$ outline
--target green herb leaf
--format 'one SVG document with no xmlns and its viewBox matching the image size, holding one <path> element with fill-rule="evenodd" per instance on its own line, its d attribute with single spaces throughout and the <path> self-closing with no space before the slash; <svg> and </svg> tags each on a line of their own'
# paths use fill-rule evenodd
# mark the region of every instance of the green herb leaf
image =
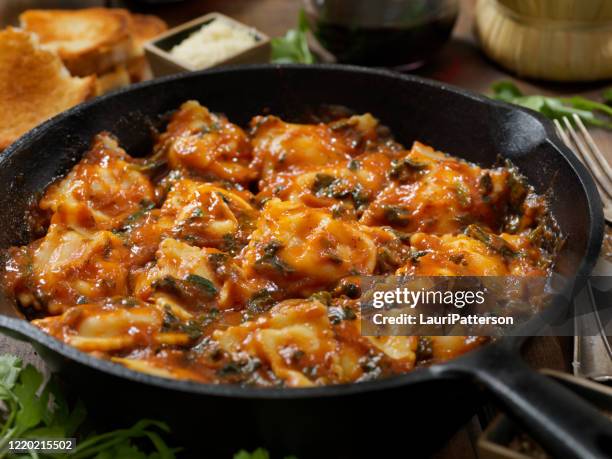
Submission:
<svg viewBox="0 0 612 459">
<path fill-rule="evenodd" d="M 469 190 L 466 185 L 461 182 L 457 182 L 455 185 L 455 191 L 460 204 L 464 208 L 469 206 L 471 203 L 471 196 Z"/>
<path fill-rule="evenodd" d="M 506 102 L 522 106 L 539 112 L 550 119 L 560 119 L 567 116 L 571 121 L 573 115 L 577 115 L 585 124 L 604 128 L 608 129 L 612 129 L 612 108 L 606 105 L 580 96 L 566 97 L 550 97 L 539 95 L 524 95 L 515 84 L 509 81 L 500 81 L 493 84 L 491 88 L 493 92 L 492 98 Z M 612 88 L 603 93 L 606 100 L 612 100 Z"/>
<path fill-rule="evenodd" d="M 86 410 L 79 400 L 71 411 L 53 376 L 48 382 L 44 382 L 43 375 L 31 365 L 22 368 L 20 359 L 9 355 L 2 355 L 0 359 L 0 400 L 4 403 L 0 404 L 0 457 L 4 457 L 6 445 L 13 438 L 56 438 L 77 436 L 81 439 L 74 451 L 69 454 L 46 454 L 25 456 L 49 459 L 65 459 L 69 457 L 73 459 L 175 459 L 174 451 L 167 446 L 157 431 L 168 432 L 168 426 L 157 421 L 143 420 L 128 429 L 122 429 L 96 435 L 85 435 L 77 430 L 85 418 Z M 151 453 L 140 451 L 131 441 L 136 438 L 148 438 L 155 451 Z"/>
<path fill-rule="evenodd" d="M 311 188 L 312 193 L 318 196 L 330 196 L 332 193 L 332 186 L 336 183 L 336 178 L 331 175 L 323 173 L 317 173 L 313 182 Z"/>
<path fill-rule="evenodd" d="M 8 355 L 2 355 L 0 358 L 0 385 L 9 390 L 13 388 L 18 378 L 19 374 L 21 370 L 22 363 L 20 359 L 14 356 Z"/>
<path fill-rule="evenodd" d="M 270 291 L 265 289 L 262 289 L 257 292 L 248 300 L 247 305 L 247 309 L 251 312 L 255 314 L 260 314 L 270 309 L 276 302 Z"/>
<path fill-rule="evenodd" d="M 258 258 L 255 264 L 255 269 L 260 269 L 263 267 L 271 267 L 280 274 L 285 275 L 293 273 L 295 270 L 281 259 L 278 255 L 278 252 L 284 247 L 279 241 L 272 241 L 264 246 L 264 252 L 262 256 Z"/>
<path fill-rule="evenodd" d="M 354 311 L 348 307 L 332 306 L 328 308 L 328 316 L 331 324 L 336 325 L 340 324 L 344 320 L 351 321 L 356 319 L 357 317 Z"/>
<path fill-rule="evenodd" d="M 517 254 L 513 248 L 501 237 L 495 234 L 486 231 L 475 223 L 466 227 L 465 234 L 484 243 L 488 248 L 500 254 L 505 258 L 514 258 Z"/>
<path fill-rule="evenodd" d="M 76 436 L 79 440 L 75 449 L 69 454 L 62 453 L 19 456 L 8 455 L 9 458 L 72 459 L 175 459 L 178 449 L 173 449 L 168 446 L 160 434 L 168 433 L 171 429 L 164 423 L 156 420 L 142 419 L 130 427 L 97 434 L 77 431 L 87 414 L 83 403 L 78 400 L 71 411 L 53 376 L 46 384 L 42 374 L 31 365 L 23 367 L 20 359 L 10 355 L 0 355 L 0 402 L 0 442 L 0 457 L 5 457 L 7 444 L 10 440 L 18 437 L 29 438 L 56 438 Z M 269 459 L 269 453 L 264 449 L 260 448 L 250 453 L 243 450 L 234 455 L 234 459 Z M 255 359 L 245 366 L 245 371 L 251 371 L 260 364 Z M 293 456 L 288 456 L 284 459 L 298 459 Z M 242 367 L 237 367 L 238 372 L 242 372 Z M 138 440 L 138 447 L 133 441 Z"/>
<path fill-rule="evenodd" d="M 186 281 L 187 281 L 193 284 L 205 292 L 210 296 L 213 297 L 217 294 L 217 290 L 213 283 L 210 280 L 195 274 L 190 274 L 186 277 Z"/>
<path fill-rule="evenodd" d="M 40 423 L 43 419 L 44 413 L 47 408 L 48 398 L 43 396 L 44 391 L 40 398 L 37 395 L 43 381 L 43 375 L 32 366 L 28 364 L 21 372 L 19 376 L 19 382 L 14 386 L 13 391 L 19 401 L 20 408 L 17 414 L 16 420 L 16 424 L 20 432 L 24 432 Z"/>
<path fill-rule="evenodd" d="M 118 234 L 128 232 L 131 230 L 134 225 L 150 211 L 155 208 L 155 203 L 147 200 L 142 200 L 140 203 L 140 209 L 135 212 L 127 217 L 122 223 L 120 227 L 113 229 L 113 233 Z"/>
<path fill-rule="evenodd" d="M 479 189 L 481 193 L 485 196 L 490 195 L 493 190 L 493 182 L 491 176 L 488 172 L 485 172 L 479 179 Z"/>
<path fill-rule="evenodd" d="M 495 83 L 491 86 L 494 96 L 497 100 L 500 100 L 512 103 L 513 100 L 523 96 L 523 94 L 520 90 L 515 84 L 510 81 L 503 80 Z"/>
<path fill-rule="evenodd" d="M 233 459 L 270 459 L 271 457 L 268 451 L 262 448 L 258 448 L 251 453 L 245 450 L 241 450 L 233 456 Z M 292 455 L 290 456 L 285 456 L 284 459 L 297 459 L 297 457 Z"/>
<path fill-rule="evenodd" d="M 406 209 L 399 206 L 387 205 L 383 207 L 383 212 L 385 220 L 390 224 L 394 225 L 405 226 L 410 222 L 410 212 Z"/>
<path fill-rule="evenodd" d="M 270 455 L 269 455 L 268 451 L 262 448 L 259 448 L 254 451 L 250 453 L 244 450 L 240 451 L 234 455 L 233 459 L 270 459 Z"/>
<path fill-rule="evenodd" d="M 284 37 L 276 37 L 271 40 L 271 62 L 276 63 L 296 63 L 311 64 L 315 61 L 313 56 L 308 47 L 307 39 L 308 25 L 305 13 L 301 11 L 299 17 L 298 24 L 298 28 L 289 30 Z"/>
<path fill-rule="evenodd" d="M 332 302 L 332 296 L 330 292 L 326 291 L 319 291 L 321 292 L 316 292 L 312 294 L 309 298 L 309 300 L 313 301 L 317 301 L 321 303 L 326 306 L 330 306 Z"/>
<path fill-rule="evenodd" d="M 602 94 L 603 99 L 606 104 L 612 104 L 612 87 L 605 89 Z"/>
</svg>

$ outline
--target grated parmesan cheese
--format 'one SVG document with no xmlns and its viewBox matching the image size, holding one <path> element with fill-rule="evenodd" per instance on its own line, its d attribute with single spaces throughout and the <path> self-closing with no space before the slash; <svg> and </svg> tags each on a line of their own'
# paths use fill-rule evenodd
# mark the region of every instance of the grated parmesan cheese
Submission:
<svg viewBox="0 0 612 459">
<path fill-rule="evenodd" d="M 256 41 L 254 34 L 250 30 L 237 27 L 230 23 L 221 19 L 215 19 L 214 21 L 203 26 L 179 44 L 173 47 L 170 53 L 173 57 L 197 69 L 202 69 L 213 65 L 239 53 L 253 46 Z"/>
</svg>

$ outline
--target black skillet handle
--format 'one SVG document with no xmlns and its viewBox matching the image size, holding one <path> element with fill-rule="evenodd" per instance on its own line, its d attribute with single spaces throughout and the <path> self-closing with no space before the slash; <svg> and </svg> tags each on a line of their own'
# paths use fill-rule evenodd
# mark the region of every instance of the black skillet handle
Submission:
<svg viewBox="0 0 612 459">
<path fill-rule="evenodd" d="M 494 395 L 508 415 L 520 425 L 554 457 L 564 459 L 574 458 L 583 459 L 612 457 L 612 421 L 603 415 L 587 402 L 566 388 L 532 369 L 520 359 L 519 354 L 504 346 L 492 345 L 478 353 L 474 360 L 467 359 L 465 364 L 458 365 L 457 370 L 468 372 Z"/>
</svg>

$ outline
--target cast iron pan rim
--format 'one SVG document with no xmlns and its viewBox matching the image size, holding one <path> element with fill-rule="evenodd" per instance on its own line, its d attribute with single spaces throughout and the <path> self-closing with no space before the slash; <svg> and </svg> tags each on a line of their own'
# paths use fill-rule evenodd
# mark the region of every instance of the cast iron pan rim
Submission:
<svg viewBox="0 0 612 459">
<path fill-rule="evenodd" d="M 193 79 L 205 74 L 258 72 L 263 71 L 291 71 L 314 72 L 325 71 L 345 73 L 349 76 L 358 73 L 389 79 L 413 82 L 456 94 L 492 106 L 508 110 L 521 111 L 537 119 L 545 128 L 547 140 L 570 164 L 587 193 L 591 229 L 586 253 L 577 272 L 581 274 L 588 274 L 594 266 L 600 250 L 603 237 L 604 223 L 601 203 L 597 189 L 588 171 L 569 149 L 559 140 L 550 121 L 533 111 L 498 101 L 449 85 L 410 75 L 405 75 L 385 70 L 333 64 L 314 64 L 310 65 L 288 64 L 265 64 L 261 65 L 238 66 L 179 74 L 133 85 L 82 104 L 56 116 L 27 133 L 6 150 L 0 159 L 0 167 L 11 158 L 15 152 L 69 117 L 80 115 L 90 107 L 143 88 L 162 86 L 168 82 Z M 67 358 L 106 373 L 133 381 L 176 391 L 206 395 L 247 399 L 287 399 L 346 396 L 366 392 L 390 389 L 407 384 L 430 380 L 434 377 L 443 375 L 446 364 L 440 364 L 415 370 L 409 373 L 382 380 L 302 389 L 256 388 L 228 385 L 205 384 L 191 381 L 169 379 L 135 371 L 109 361 L 96 358 L 64 343 L 48 335 L 25 320 L 4 317 L 0 316 L 0 324 L 27 337 Z M 474 354 L 479 354 L 483 348 L 453 360 L 453 368 L 463 361 L 469 362 Z M 503 341 L 485 347 L 503 345 Z"/>
</svg>

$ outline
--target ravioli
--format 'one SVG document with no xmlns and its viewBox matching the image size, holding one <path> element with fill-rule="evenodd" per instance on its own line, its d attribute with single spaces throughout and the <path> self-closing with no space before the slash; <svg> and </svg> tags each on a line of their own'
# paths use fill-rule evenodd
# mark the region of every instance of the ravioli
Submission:
<svg viewBox="0 0 612 459">
<path fill-rule="evenodd" d="M 334 218 L 331 212 L 321 209 L 313 209 L 298 203 L 281 201 L 275 198 L 266 203 L 249 244 L 242 255 L 243 263 L 247 275 L 253 277 L 261 276 L 273 281 L 284 289 L 296 294 L 304 296 L 323 288 L 328 288 L 346 275 L 367 275 L 373 273 L 376 265 L 377 247 L 365 229 L 355 222 L 349 222 Z"/>
<path fill-rule="evenodd" d="M 110 133 L 99 133 L 79 163 L 46 190 L 35 211 L 35 228 L 47 230 L 39 239 L 8 251 L 2 277 L 5 292 L 34 324 L 54 337 L 81 350 L 136 370 L 162 377 L 263 387 L 305 387 L 366 381 L 407 372 L 419 366 L 448 360 L 485 344 L 485 338 L 470 337 L 362 336 L 359 304 L 363 276 L 546 276 L 553 266 L 560 238 L 543 196 L 537 195 L 509 162 L 485 169 L 417 142 L 407 151 L 372 114 L 334 116 L 330 120 L 299 124 L 270 114 L 255 116 L 245 129 L 194 101 L 187 101 L 169 117 L 169 123 L 154 141 L 153 153 L 144 159 L 130 156 Z"/>
<path fill-rule="evenodd" d="M 147 176 L 140 172 L 140 166 L 118 145 L 117 140 L 107 133 L 101 133 L 95 137 L 91 148 L 84 157 L 65 178 L 48 188 L 39 204 L 40 208 L 53 213 L 53 222 L 79 228 L 111 229 L 117 226 L 126 218 L 144 206 L 151 204 L 154 198 L 154 188 Z"/>
<path fill-rule="evenodd" d="M 248 167 L 252 157 L 252 148 L 248 138 L 242 129 L 228 121 L 224 116 L 211 113 L 195 101 L 187 101 L 172 117 L 167 130 L 159 139 L 156 149 L 167 155 L 170 167 L 174 169 L 182 168 L 206 176 L 238 183 L 246 183 L 256 177 L 254 171 Z"/>
<path fill-rule="evenodd" d="M 487 170 L 435 151 L 431 148 L 416 142 L 408 154 L 394 161 L 389 172 L 389 185 L 383 190 L 366 210 L 361 221 L 368 225 L 388 225 L 406 232 L 422 232 L 438 234 L 446 234 L 460 232 L 473 222 L 496 231 L 502 228 L 509 204 L 509 188 L 506 184 L 510 176 L 508 169 L 500 168 Z"/>
</svg>

